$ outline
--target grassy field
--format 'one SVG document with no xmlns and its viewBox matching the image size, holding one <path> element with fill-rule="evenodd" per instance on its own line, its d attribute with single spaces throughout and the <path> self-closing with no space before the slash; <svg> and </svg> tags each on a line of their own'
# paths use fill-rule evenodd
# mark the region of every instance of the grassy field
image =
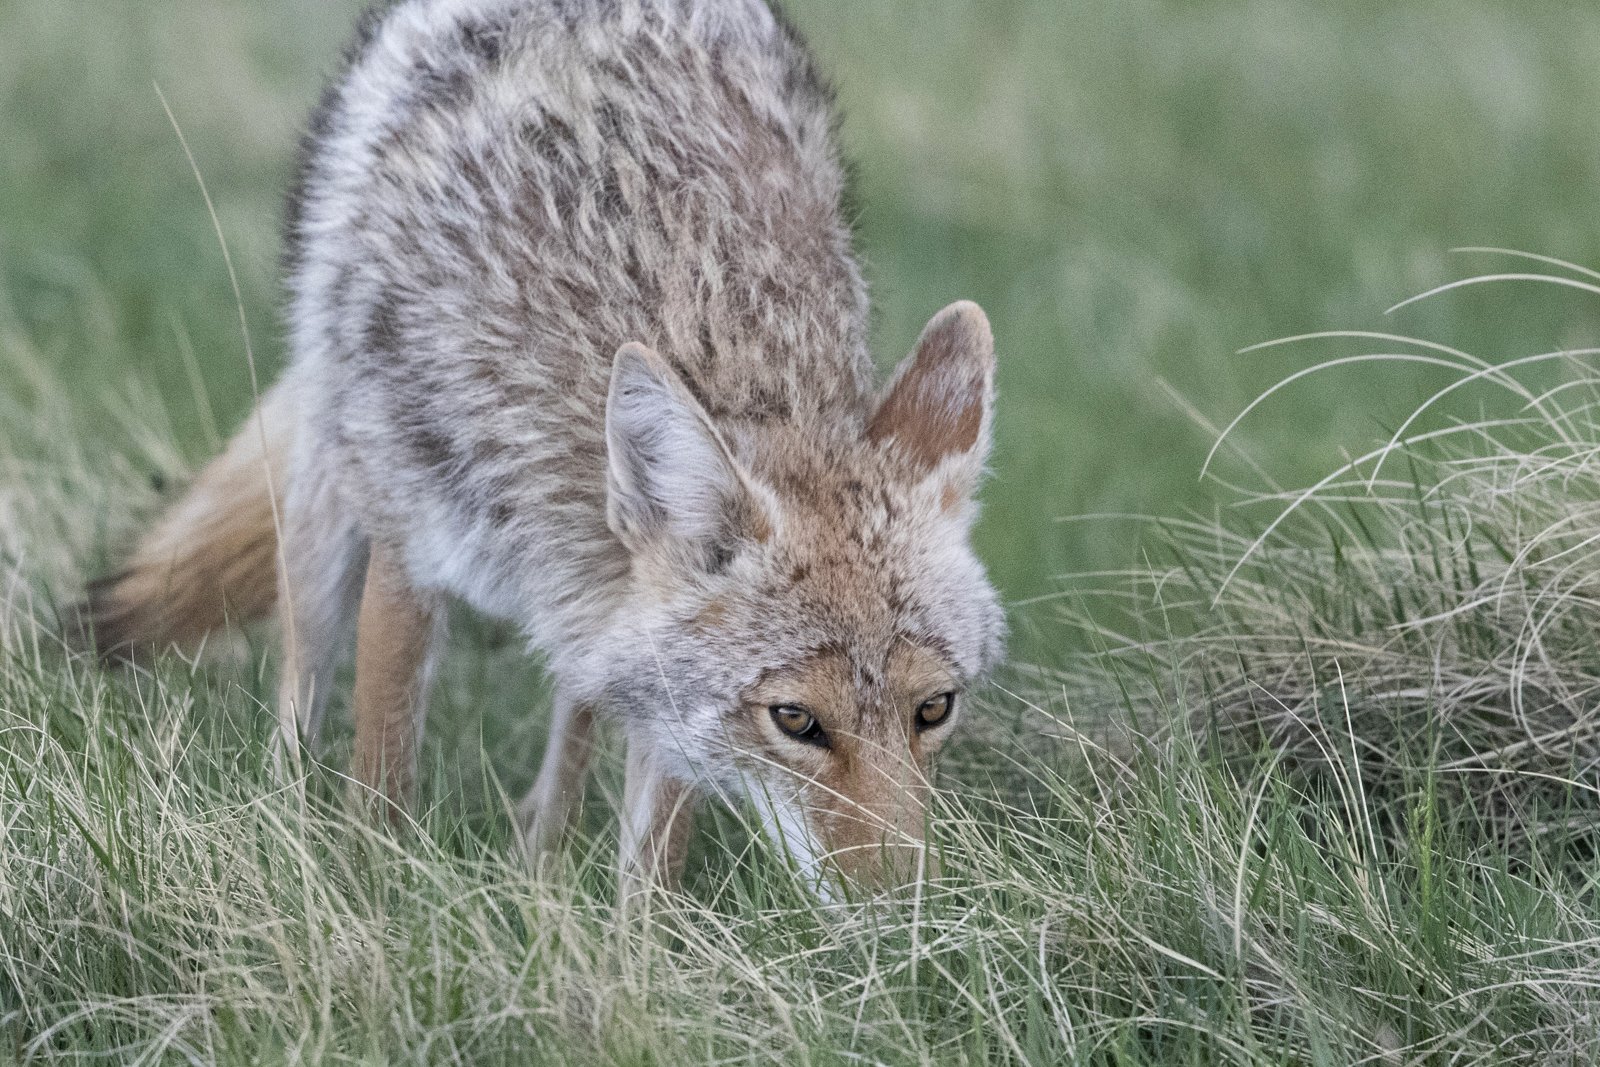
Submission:
<svg viewBox="0 0 1600 1067">
<path fill-rule="evenodd" d="M 525 788 L 542 745 L 543 682 L 510 633 L 463 619 L 438 690 L 420 825 L 399 836 L 368 831 L 342 815 L 331 771 L 285 792 L 265 772 L 272 651 L 255 638 L 195 666 L 176 659 L 152 673 L 108 673 L 64 655 L 51 636 L 55 614 L 249 409 L 250 381 L 234 298 L 212 226 L 154 86 L 169 98 L 217 204 L 264 377 L 281 362 L 277 226 L 297 130 L 359 6 L 354 2 L 8 0 L 0 6 L 0 1059 L 103 1058 L 117 1062 L 1032 1063 L 1589 1063 L 1600 1041 L 1600 901 L 1596 900 L 1597 745 L 1600 459 L 1591 348 L 1600 342 L 1599 280 L 1566 268 L 1450 247 L 1502 245 L 1600 266 L 1594 211 L 1600 10 L 1573 0 L 1344 1 L 789 3 L 841 91 L 884 365 L 902 354 L 929 313 L 958 296 L 980 300 L 995 323 L 1002 361 L 999 442 L 979 540 L 1012 609 L 1018 654 L 949 765 L 939 834 L 949 878 L 903 905 L 818 907 L 731 812 L 710 817 L 691 857 L 691 885 L 642 922 L 619 923 L 611 905 L 608 765 L 567 871 L 535 880 L 510 862 L 504 797 Z M 1319 362 L 1370 353 L 1407 357 L 1330 366 L 1251 410 L 1201 478 L 1216 432 L 1276 381 Z M 1475 272 L 1532 270 L 1567 280 L 1466 289 L 1383 314 L 1406 296 Z M 1260 341 L 1320 330 L 1388 331 L 1435 344 L 1339 337 L 1239 354 Z M 1435 393 L 1493 363 L 1568 351 L 1468 382 L 1407 422 Z M 1361 458 L 1404 429 L 1393 456 Z"/>
</svg>

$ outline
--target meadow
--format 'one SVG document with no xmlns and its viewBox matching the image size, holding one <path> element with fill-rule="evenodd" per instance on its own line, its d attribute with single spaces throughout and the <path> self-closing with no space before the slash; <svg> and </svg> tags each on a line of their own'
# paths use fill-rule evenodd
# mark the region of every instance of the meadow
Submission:
<svg viewBox="0 0 1600 1067">
<path fill-rule="evenodd" d="M 536 767 L 548 694 L 513 633 L 462 615 L 436 695 L 418 824 L 394 834 L 348 818 L 333 769 L 285 791 L 269 775 L 271 643 L 258 634 L 142 671 L 108 671 L 61 648 L 58 614 L 249 410 L 252 353 L 264 382 L 282 362 L 278 227 L 297 134 L 360 5 L 353 0 L 10 0 L 0 5 L 0 1062 L 925 1063 L 1592 1063 L 1600 1046 L 1600 901 L 1597 897 L 1600 473 L 1597 232 L 1600 12 L 1575 0 L 1490 0 L 915 3 L 791 0 L 786 6 L 839 87 L 883 366 L 903 355 L 928 314 L 958 296 L 982 302 L 995 325 L 1001 361 L 998 439 L 978 542 L 1010 606 L 1014 653 L 946 767 L 937 836 L 947 876 L 905 902 L 818 905 L 732 811 L 706 816 L 684 892 L 619 923 L 611 886 L 613 753 L 562 870 L 533 878 L 511 856 L 508 808 Z M 163 97 L 195 153 L 238 276 L 239 299 Z M 1491 272 L 1545 277 L 1464 287 L 1386 312 L 1409 296 Z"/>
</svg>

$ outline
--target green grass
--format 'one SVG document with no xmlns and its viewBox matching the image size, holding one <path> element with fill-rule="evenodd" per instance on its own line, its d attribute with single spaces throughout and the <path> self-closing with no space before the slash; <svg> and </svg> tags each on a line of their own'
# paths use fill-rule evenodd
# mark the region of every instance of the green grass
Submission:
<svg viewBox="0 0 1600 1067">
<path fill-rule="evenodd" d="M 1385 316 L 1394 301 L 1468 273 L 1528 266 L 1454 245 L 1499 244 L 1597 264 L 1592 106 L 1600 96 L 1600 12 L 1575 0 L 1332 2 L 886 4 L 798 0 L 788 5 L 841 87 L 885 365 L 901 354 L 932 310 L 960 296 L 986 305 L 1002 350 L 999 440 L 979 541 L 1013 607 L 1018 653 L 950 763 L 939 834 L 949 878 L 903 905 L 818 907 L 730 812 L 711 817 L 691 856 L 689 889 L 643 921 L 618 922 L 610 886 L 609 761 L 565 871 L 535 880 L 510 861 L 504 795 L 525 788 L 543 744 L 544 682 L 508 633 L 463 619 L 436 694 L 421 825 L 394 837 L 347 818 L 332 771 L 287 791 L 267 773 L 271 650 L 257 638 L 149 673 L 107 673 L 64 655 L 50 637 L 55 611 L 236 423 L 251 401 L 237 310 L 211 224 L 153 84 L 169 98 L 216 200 L 264 371 L 280 363 L 277 215 L 297 129 L 353 18 L 355 3 L 8 0 L 0 14 L 0 1061 L 93 1056 L 135 1062 L 1016 1063 L 1586 1063 L 1597 1043 L 1596 769 L 1598 448 L 1592 357 L 1555 359 L 1451 392 L 1382 464 L 1358 460 L 1299 505 L 1297 490 L 1375 448 L 1463 370 L 1389 360 L 1330 367 L 1270 397 L 1232 432 L 1209 481 L 1199 476 L 1216 431 L 1277 380 L 1320 359 L 1430 351 L 1413 342 L 1336 339 L 1235 354 L 1270 338 L 1328 329 L 1414 334 L 1494 362 L 1600 342 L 1594 295 L 1526 282 L 1440 296 Z M 1152 524 L 1057 519 L 1100 512 L 1164 515 Z"/>
<path fill-rule="evenodd" d="M 874 909 L 813 906 L 773 861 L 740 846 L 737 825 L 724 828 L 736 852 L 703 865 L 693 887 L 644 922 L 618 923 L 609 903 L 604 849 L 579 853 L 561 878 L 533 881 L 508 862 L 503 831 L 473 836 L 443 814 L 401 839 L 364 830 L 314 795 L 307 809 L 269 783 L 248 697 L 211 688 L 199 708 L 184 706 L 194 679 L 180 671 L 130 688 L 79 672 L 10 666 L 2 694 L 14 718 L 6 742 L 5 1004 L 17 1050 L 26 1057 L 97 1050 L 155 1061 L 710 1063 L 1344 1063 L 1397 1050 L 1479 1057 L 1482 1062 L 1577 1062 L 1594 1041 L 1592 967 L 1600 916 L 1578 903 L 1559 850 L 1535 846 L 1514 859 L 1489 847 L 1473 816 L 1420 794 L 1408 826 L 1392 834 L 1335 791 L 1319 796 L 1278 765 L 1229 770 L 1184 739 L 1084 761 L 1028 759 L 1025 796 L 1003 807 L 986 790 L 953 790 L 941 815 L 947 880 L 914 902 Z"/>
</svg>

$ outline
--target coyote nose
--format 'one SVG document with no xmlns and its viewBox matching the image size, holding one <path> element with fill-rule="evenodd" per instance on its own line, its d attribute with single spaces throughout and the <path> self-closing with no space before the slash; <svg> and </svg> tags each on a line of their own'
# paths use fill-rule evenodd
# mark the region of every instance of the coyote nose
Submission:
<svg viewBox="0 0 1600 1067">
<path fill-rule="evenodd" d="M 939 860 L 920 831 L 914 836 L 889 831 L 875 839 L 841 847 L 829 854 L 836 873 L 844 883 L 855 889 L 875 893 L 892 893 L 913 886 L 922 880 L 939 877 Z"/>
<path fill-rule="evenodd" d="M 938 862 L 927 841 L 928 790 L 920 775 L 899 776 L 876 789 L 859 791 L 853 799 L 845 799 L 815 814 L 817 834 L 835 872 L 851 886 L 870 891 L 892 891 L 938 875 Z"/>
</svg>

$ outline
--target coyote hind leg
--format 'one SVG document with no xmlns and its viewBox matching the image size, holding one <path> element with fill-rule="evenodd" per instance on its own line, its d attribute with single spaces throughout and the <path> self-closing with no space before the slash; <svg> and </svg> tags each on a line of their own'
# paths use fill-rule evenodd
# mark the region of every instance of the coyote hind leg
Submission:
<svg viewBox="0 0 1600 1067">
<path fill-rule="evenodd" d="M 414 589 L 394 551 L 376 543 L 371 547 L 358 624 L 354 710 L 356 733 L 352 775 L 380 798 L 389 820 L 397 822 L 411 802 L 415 786 L 417 749 L 421 734 L 428 686 L 442 641 L 444 612 L 437 595 Z"/>
<path fill-rule="evenodd" d="M 314 755 L 335 673 L 348 649 L 360 591 L 367 546 L 338 490 L 324 473 L 298 464 L 284 498 L 281 520 L 283 531 L 278 567 L 278 607 L 283 649 L 278 701 L 279 739 L 283 751 L 295 752 L 301 738 Z"/>
</svg>

